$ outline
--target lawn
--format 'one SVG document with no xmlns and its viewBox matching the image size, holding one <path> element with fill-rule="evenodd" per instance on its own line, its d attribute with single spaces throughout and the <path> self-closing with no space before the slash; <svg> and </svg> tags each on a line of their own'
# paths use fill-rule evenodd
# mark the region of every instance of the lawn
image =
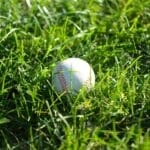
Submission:
<svg viewBox="0 0 150 150">
<path fill-rule="evenodd" d="M 0 3 L 0 150 L 7 150 L 71 150 L 149 150 L 150 146 L 150 0 L 1 0 Z M 52 73 L 57 62 L 72 57 L 77 57 L 85 60 L 93 67 L 96 78 L 96 83 L 94 88 L 89 92 L 81 92 L 75 96 L 60 96 L 54 89 L 52 82 Z"/>
</svg>

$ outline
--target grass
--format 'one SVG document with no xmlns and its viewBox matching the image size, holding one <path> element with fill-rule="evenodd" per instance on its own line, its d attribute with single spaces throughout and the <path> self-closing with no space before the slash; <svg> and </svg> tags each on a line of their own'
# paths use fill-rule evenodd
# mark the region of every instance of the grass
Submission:
<svg viewBox="0 0 150 150">
<path fill-rule="evenodd" d="M 150 0 L 75 0 L 26 0 L 22 1 L 18 0 L 1 0 L 0 3 L 0 100 L 0 149 L 20 150 L 21 149 L 36 149 L 83 150 L 112 149 L 125 150 L 129 149 L 138 150 L 148 150 L 150 146 L 150 45 L 150 26 L 149 22 L 150 18 Z M 78 57 L 87 61 L 92 65 L 96 75 L 96 84 L 94 89 L 88 93 L 80 93 L 75 97 L 62 97 L 56 94 L 51 81 L 53 68 L 57 62 L 70 57 Z"/>
</svg>

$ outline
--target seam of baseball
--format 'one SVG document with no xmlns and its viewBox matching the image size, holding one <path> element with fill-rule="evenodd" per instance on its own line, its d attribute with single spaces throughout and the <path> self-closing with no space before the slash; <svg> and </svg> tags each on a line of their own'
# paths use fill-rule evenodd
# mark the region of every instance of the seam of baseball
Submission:
<svg viewBox="0 0 150 150">
<path fill-rule="evenodd" d="M 64 73 L 60 71 L 64 71 L 63 70 L 61 65 L 58 66 L 58 70 L 59 74 L 58 72 L 58 78 L 60 82 L 61 88 L 62 91 L 65 92 L 67 91 L 67 83 L 63 74 Z"/>
</svg>

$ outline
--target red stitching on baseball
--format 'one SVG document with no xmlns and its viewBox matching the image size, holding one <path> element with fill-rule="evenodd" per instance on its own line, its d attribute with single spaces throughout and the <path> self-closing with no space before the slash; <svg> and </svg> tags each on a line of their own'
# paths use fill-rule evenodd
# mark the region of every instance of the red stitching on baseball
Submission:
<svg viewBox="0 0 150 150">
<path fill-rule="evenodd" d="M 64 92 L 68 91 L 67 90 L 67 83 L 63 75 L 63 69 L 61 65 L 59 65 L 58 68 L 59 73 L 58 74 L 58 78 L 60 82 L 61 88 L 63 91 Z"/>
</svg>

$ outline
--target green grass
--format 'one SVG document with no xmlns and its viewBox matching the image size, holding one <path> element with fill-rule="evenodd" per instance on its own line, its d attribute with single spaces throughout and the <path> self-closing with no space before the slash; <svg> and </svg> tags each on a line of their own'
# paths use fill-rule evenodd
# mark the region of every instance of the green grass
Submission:
<svg viewBox="0 0 150 150">
<path fill-rule="evenodd" d="M 148 150 L 150 147 L 150 22 L 150 0 L 49 0 L 1 0 L 0 3 L 0 149 L 4 150 L 37 149 L 42 149 L 46 150 L 50 149 L 69 150 L 114 150 L 125 150 L 129 149 L 138 150 Z M 88 93 L 80 93 L 75 97 L 59 97 L 53 88 L 52 81 L 52 70 L 57 62 L 70 57 L 79 57 L 89 62 L 92 66 L 96 75 L 96 84 L 94 89 Z"/>
</svg>

